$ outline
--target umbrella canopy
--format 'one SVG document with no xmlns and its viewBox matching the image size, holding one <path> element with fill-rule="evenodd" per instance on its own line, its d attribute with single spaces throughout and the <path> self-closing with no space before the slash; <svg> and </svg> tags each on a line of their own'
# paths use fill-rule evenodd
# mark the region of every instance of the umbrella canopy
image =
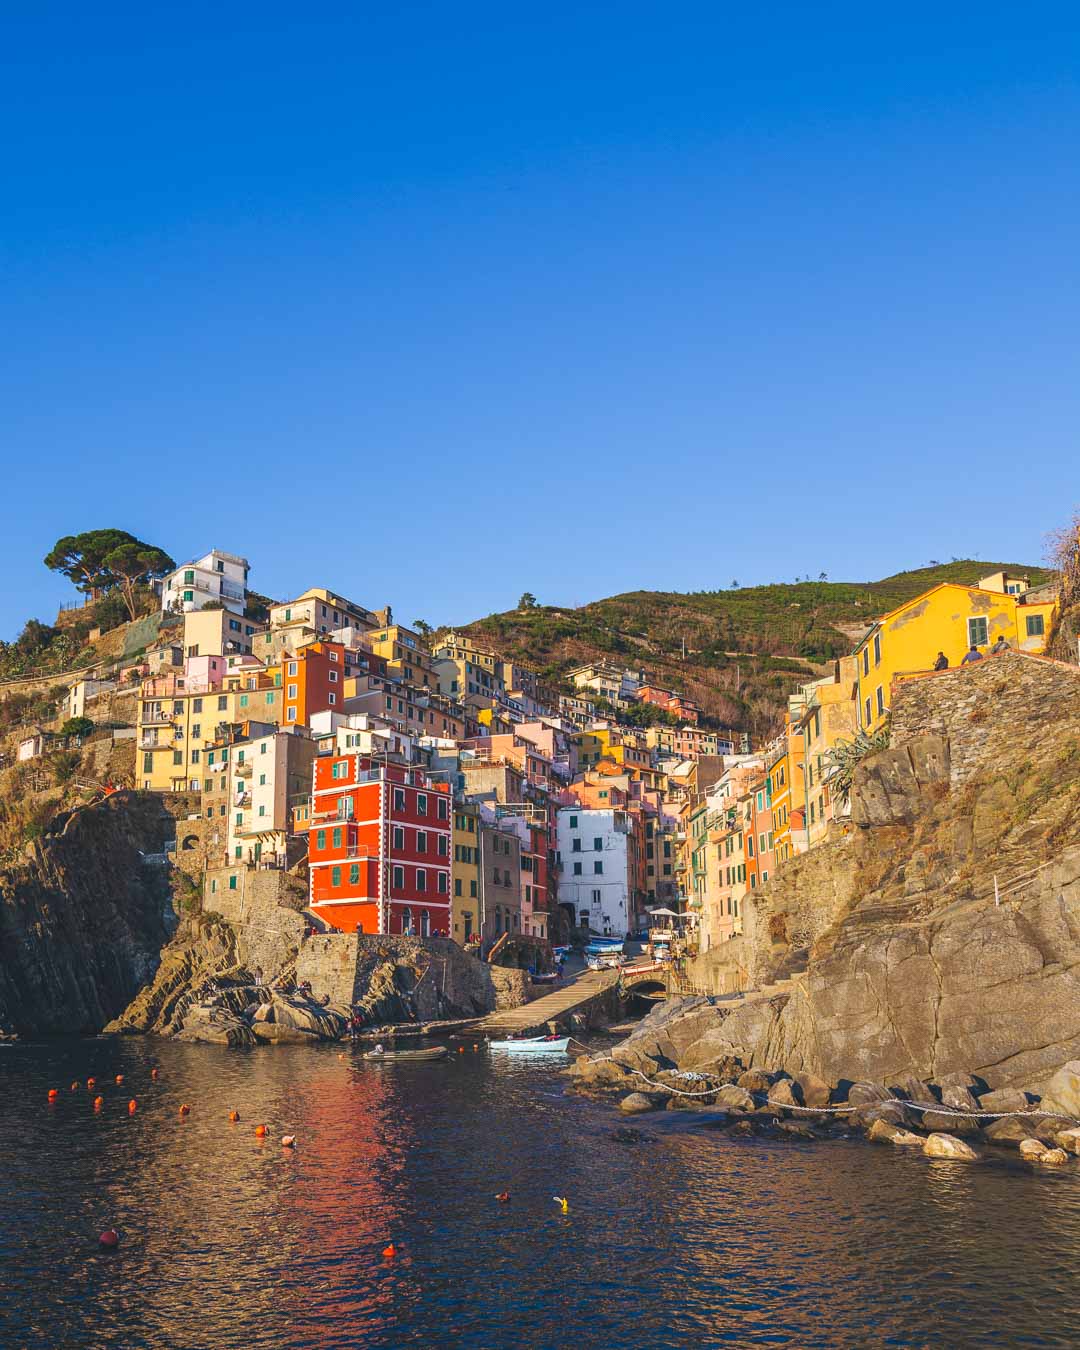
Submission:
<svg viewBox="0 0 1080 1350">
<path fill-rule="evenodd" d="M 651 915 L 663 917 L 669 917 L 676 918 L 683 916 L 667 908 L 653 908 L 648 911 Z"/>
</svg>

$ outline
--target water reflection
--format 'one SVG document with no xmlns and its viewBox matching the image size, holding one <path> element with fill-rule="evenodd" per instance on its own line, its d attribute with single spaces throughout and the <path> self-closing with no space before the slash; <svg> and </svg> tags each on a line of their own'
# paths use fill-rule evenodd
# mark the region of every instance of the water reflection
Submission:
<svg viewBox="0 0 1080 1350">
<path fill-rule="evenodd" d="M 963 1167 L 856 1143 L 731 1141 L 673 1112 L 644 1123 L 656 1139 L 630 1147 L 610 1139 L 616 1122 L 607 1111 L 564 1099 L 552 1069 L 469 1054 L 436 1065 L 368 1065 L 336 1051 L 279 1048 L 250 1054 L 141 1041 L 97 1041 L 0 1050 L 0 1149 L 7 1165 L 0 1191 L 0 1344 L 7 1346 L 573 1346 L 579 1350 L 625 1342 L 644 1347 L 780 1344 L 803 1346 L 1073 1344 L 1080 1305 L 1080 1180 L 1075 1173 L 1036 1173 L 1005 1156 L 993 1166 Z M 104 1084 L 105 1109 L 95 1116 L 91 1094 L 66 1087 L 92 1073 Z M 95 1235 L 113 1223 L 125 1236 L 118 1256 L 99 1254 Z M 299 1137 L 295 1152 L 279 1147 L 283 1132 Z M 44 1103 L 52 1085 L 63 1089 L 54 1109 Z M 555 1194 L 571 1197 L 566 1216 L 551 1201 Z M 381 1249 L 392 1240 L 400 1254 L 385 1261 Z M 161 1081 L 150 1083 L 150 1063 L 161 1063 Z M 266 1141 L 253 1135 L 260 1120 L 270 1127 Z"/>
</svg>

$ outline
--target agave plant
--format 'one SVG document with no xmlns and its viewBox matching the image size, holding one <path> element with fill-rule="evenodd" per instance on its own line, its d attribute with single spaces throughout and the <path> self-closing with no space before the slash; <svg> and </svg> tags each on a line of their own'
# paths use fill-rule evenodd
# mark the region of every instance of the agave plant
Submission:
<svg viewBox="0 0 1080 1350">
<path fill-rule="evenodd" d="M 825 759 L 828 771 L 828 779 L 833 793 L 838 794 L 844 803 L 848 801 L 856 767 L 863 759 L 888 747 L 891 730 L 887 724 L 872 736 L 862 730 L 858 731 L 853 740 L 840 739 L 826 753 Z"/>
</svg>

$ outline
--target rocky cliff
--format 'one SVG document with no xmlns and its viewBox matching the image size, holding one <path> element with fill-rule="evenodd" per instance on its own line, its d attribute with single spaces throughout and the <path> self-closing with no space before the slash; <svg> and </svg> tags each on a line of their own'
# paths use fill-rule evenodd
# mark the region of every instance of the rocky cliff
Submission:
<svg viewBox="0 0 1080 1350">
<path fill-rule="evenodd" d="M 121 1010 L 152 975 L 176 923 L 164 850 L 175 829 L 159 798 L 147 794 L 121 793 L 100 804 L 57 817 L 41 837 L 27 844 L 22 858 L 0 871 L 0 1033 L 26 1035 L 98 1031 Z"/>
<path fill-rule="evenodd" d="M 894 700 L 892 747 L 859 766 L 853 791 L 851 823 L 816 850 L 794 861 L 748 903 L 745 935 L 701 958 L 696 978 L 724 991 L 745 983 L 758 992 L 718 1005 L 708 1051 L 767 1069 L 813 1072 L 834 1083 L 844 1078 L 892 1081 L 907 1073 L 927 1080 L 966 1070 L 994 1086 L 1038 1087 L 1062 1064 L 1080 1055 L 1080 669 L 1012 652 L 978 665 L 903 684 Z"/>
</svg>

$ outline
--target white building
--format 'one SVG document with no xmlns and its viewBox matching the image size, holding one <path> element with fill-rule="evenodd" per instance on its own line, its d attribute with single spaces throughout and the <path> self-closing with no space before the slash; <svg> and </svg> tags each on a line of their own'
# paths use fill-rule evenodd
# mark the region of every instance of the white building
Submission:
<svg viewBox="0 0 1080 1350">
<path fill-rule="evenodd" d="M 329 709 L 310 715 L 309 722 L 311 733 L 317 743 L 320 754 L 332 753 L 340 755 L 355 752 L 376 757 L 383 756 L 397 757 L 409 764 L 416 758 L 414 737 L 402 732 L 390 722 L 367 713 L 344 713 Z"/>
<path fill-rule="evenodd" d="M 214 549 L 201 558 L 187 563 L 165 578 L 162 584 L 162 612 L 188 612 L 201 609 L 212 603 L 220 604 L 226 609 L 240 615 L 244 613 L 249 564 L 247 559 Z"/>
<path fill-rule="evenodd" d="M 301 728 L 270 729 L 266 724 L 253 724 L 253 729 L 261 729 L 265 733 L 232 745 L 229 756 L 228 857 L 230 861 L 284 865 L 291 822 L 291 809 L 310 789 L 312 765 L 316 756 L 316 747 L 310 736 Z"/>
<path fill-rule="evenodd" d="M 576 922 L 603 936 L 625 937 L 631 926 L 632 912 L 630 835 L 631 825 L 625 811 L 589 809 L 572 806 L 560 808 L 557 814 L 557 846 L 559 865 L 558 902 L 573 905 Z"/>
</svg>

